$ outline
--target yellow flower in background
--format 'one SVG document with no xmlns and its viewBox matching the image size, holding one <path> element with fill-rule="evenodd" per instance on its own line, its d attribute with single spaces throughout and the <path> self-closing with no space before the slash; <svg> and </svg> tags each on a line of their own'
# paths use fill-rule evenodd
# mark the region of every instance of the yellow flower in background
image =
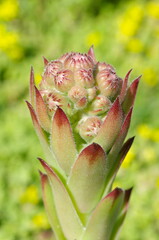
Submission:
<svg viewBox="0 0 159 240">
<path fill-rule="evenodd" d="M 45 213 L 41 212 L 43 213 L 40 213 L 36 215 L 32 218 L 32 221 L 35 227 L 39 229 L 46 229 L 50 228 L 50 226 L 46 216 Z"/>
<path fill-rule="evenodd" d="M 129 19 L 125 19 L 125 18 L 121 20 L 119 24 L 119 33 L 128 37 L 134 36 L 137 32 L 139 28 L 139 27 L 138 23 L 137 23 L 131 19 L 127 18 Z"/>
<path fill-rule="evenodd" d="M 140 27 L 141 22 L 143 18 L 144 13 L 143 8 L 139 5 L 131 5 L 126 11 L 123 16 L 120 17 L 119 22 L 119 35 L 121 34 L 127 37 L 131 37 L 135 35 L 137 35 L 136 34 Z"/>
<path fill-rule="evenodd" d="M 140 136 L 145 139 L 150 139 L 152 134 L 152 130 L 151 129 L 148 125 L 144 124 L 142 124 L 138 126 L 137 131 Z"/>
<path fill-rule="evenodd" d="M 158 19 L 159 19 L 159 2 L 155 1 L 149 1 L 151 2 L 147 3 L 147 8 L 146 6 L 147 10 L 147 14 L 152 17 Z"/>
<path fill-rule="evenodd" d="M 154 128 L 152 132 L 151 139 L 156 142 L 159 142 L 159 128 Z"/>
<path fill-rule="evenodd" d="M 142 21 L 144 15 L 144 11 L 143 6 L 142 6 L 138 4 L 131 4 L 127 10 L 125 14 L 126 17 L 129 18 L 130 18 L 136 22 L 138 22 L 138 23 Z"/>
<path fill-rule="evenodd" d="M 159 142 L 159 128 L 151 128 L 147 125 L 146 124 L 142 124 L 138 126 L 137 131 L 139 135 L 143 138 L 151 140 L 157 142 Z"/>
<path fill-rule="evenodd" d="M 129 167 L 132 162 L 134 159 L 136 155 L 136 154 L 133 148 L 131 149 L 130 149 L 124 160 L 122 164 L 122 167 L 125 168 Z"/>
<path fill-rule="evenodd" d="M 0 20 L 7 21 L 9 21 L 17 17 L 19 11 L 19 7 L 18 2 L 17 0 L 4 0 L 4 2 L 3 0 L 1 4 L 0 2 Z"/>
<path fill-rule="evenodd" d="M 141 154 L 141 158 L 142 156 L 143 161 L 152 162 L 156 160 L 157 156 L 156 152 L 154 148 L 150 146 L 146 146 L 143 150 L 142 148 Z"/>
<path fill-rule="evenodd" d="M 145 84 L 147 84 L 152 87 L 156 85 L 156 83 L 157 85 L 159 81 L 158 80 L 158 74 L 153 68 L 149 67 L 150 68 L 145 68 L 143 71 L 143 81 L 147 83 Z"/>
<path fill-rule="evenodd" d="M 19 44 L 20 40 L 20 37 L 18 33 L 14 32 L 8 31 L 5 25 L 4 24 L 0 24 L 0 50 L 10 57 L 10 58 L 14 60 L 18 60 L 22 58 L 23 56 L 23 51 Z"/>
<path fill-rule="evenodd" d="M 35 76 L 35 84 L 38 85 L 39 85 L 42 79 L 41 74 L 40 73 L 36 73 Z"/>
<path fill-rule="evenodd" d="M 39 196 L 37 187 L 35 185 L 32 185 L 28 186 L 23 194 L 22 194 L 20 199 L 22 203 L 26 203 L 37 204 L 39 201 Z"/>
<path fill-rule="evenodd" d="M 4 50 L 4 51 L 11 48 L 12 46 L 17 44 L 19 41 L 19 35 L 17 33 L 8 31 L 5 25 L 1 24 L 0 25 L 0 49 Z"/>
<path fill-rule="evenodd" d="M 101 33 L 97 32 L 93 32 L 89 33 L 86 37 L 86 45 L 88 46 L 95 45 L 93 46 L 98 46 L 101 42 L 102 38 Z"/>
<path fill-rule="evenodd" d="M 127 46 L 126 45 L 128 51 L 135 53 L 139 53 L 143 51 L 144 47 L 144 46 L 140 39 L 134 38 L 132 39 L 131 39 L 128 41 Z"/>
</svg>

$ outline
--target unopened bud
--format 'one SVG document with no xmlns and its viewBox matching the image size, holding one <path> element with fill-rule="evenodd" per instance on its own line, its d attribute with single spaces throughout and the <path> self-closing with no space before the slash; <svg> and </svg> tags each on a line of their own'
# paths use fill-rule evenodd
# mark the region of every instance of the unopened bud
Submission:
<svg viewBox="0 0 159 240">
<path fill-rule="evenodd" d="M 99 72 L 98 71 L 97 77 L 97 81 L 99 89 L 102 95 L 103 95 L 112 99 L 113 97 L 114 99 L 119 92 L 121 87 L 121 81 L 114 72 L 110 69 L 105 69 Z"/>
<path fill-rule="evenodd" d="M 64 108 L 66 107 L 67 103 L 66 99 L 60 94 L 54 91 L 50 92 L 42 91 L 39 92 L 41 93 L 44 100 L 45 101 L 49 111 L 49 114 L 52 115 L 52 113 L 56 111 L 57 107 Z"/>
<path fill-rule="evenodd" d="M 64 64 L 64 66 L 69 69 L 73 70 L 82 69 L 80 68 L 85 69 L 93 68 L 94 66 L 94 64 L 92 58 L 87 54 L 76 53 L 72 53 L 65 59 Z"/>
<path fill-rule="evenodd" d="M 43 75 L 43 79 L 45 79 L 45 80 L 48 84 L 53 85 L 55 75 L 58 74 L 56 73 L 62 69 L 62 62 L 58 60 L 54 60 L 56 61 L 52 61 L 47 64 L 45 68 L 44 74 Z"/>
<path fill-rule="evenodd" d="M 69 92 L 68 91 L 68 96 L 73 103 L 75 103 L 75 105 L 77 108 L 81 108 L 85 107 L 85 106 L 87 103 L 87 93 L 86 89 L 83 88 L 79 86 L 74 86 L 74 88 L 73 86 Z"/>
<path fill-rule="evenodd" d="M 78 85 L 86 88 L 90 88 L 94 86 L 93 70 L 91 69 L 80 69 L 76 71 L 75 74 L 75 80 L 77 84 Z"/>
<path fill-rule="evenodd" d="M 91 140 L 97 135 L 102 124 L 102 122 L 100 118 L 98 117 L 91 117 L 87 118 L 88 119 L 82 121 L 79 125 L 79 133 L 82 138 L 87 142 Z"/>
<path fill-rule="evenodd" d="M 91 112 L 91 114 L 100 115 L 107 112 L 110 108 L 112 104 L 110 100 L 106 97 L 102 95 L 98 95 L 92 103 L 91 108 L 90 114 Z"/>
<path fill-rule="evenodd" d="M 54 78 L 54 84 L 57 90 L 61 91 L 62 92 L 67 92 L 74 84 L 73 74 L 72 71 L 71 71 L 67 69 L 68 70 L 65 70 L 57 72 L 57 73 Z"/>
</svg>

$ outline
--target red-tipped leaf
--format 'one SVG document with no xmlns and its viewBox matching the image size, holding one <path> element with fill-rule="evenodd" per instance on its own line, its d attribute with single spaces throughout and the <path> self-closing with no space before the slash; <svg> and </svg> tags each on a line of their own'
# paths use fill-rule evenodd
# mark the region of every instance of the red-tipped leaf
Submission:
<svg viewBox="0 0 159 240">
<path fill-rule="evenodd" d="M 118 154 L 122 147 L 122 145 L 126 137 L 130 124 L 131 120 L 132 112 L 133 109 L 131 108 L 124 121 L 119 134 L 112 148 L 109 153 L 108 160 L 107 164 L 108 162 L 109 167 L 113 165 L 114 163 L 115 161 L 116 163 L 116 159 L 118 156 Z"/>
<path fill-rule="evenodd" d="M 105 184 L 106 160 L 106 155 L 103 149 L 98 144 L 94 143 L 82 150 L 82 151 L 79 155 L 72 169 L 70 177 L 68 183 L 68 185 L 75 199 L 80 210 L 80 211 L 84 213 L 89 212 L 95 207 L 99 200 L 101 196 L 104 189 Z"/>
<path fill-rule="evenodd" d="M 30 101 L 33 107 L 35 107 L 35 92 L 34 88 L 35 84 L 34 77 L 34 71 L 33 67 L 31 67 L 30 76 Z"/>
<path fill-rule="evenodd" d="M 62 109 L 60 108 L 58 108 L 55 113 L 53 119 L 52 123 L 51 136 L 51 145 L 54 153 L 61 167 L 65 172 L 68 175 L 70 172 L 70 170 L 76 158 L 77 153 L 76 148 L 75 142 L 73 136 L 71 127 L 68 119 L 66 115 Z"/>
<path fill-rule="evenodd" d="M 132 69 L 130 69 L 126 75 L 123 81 L 122 87 L 119 98 L 121 103 L 122 103 L 126 94 L 127 90 L 129 77 L 131 72 L 132 72 Z"/>
<path fill-rule="evenodd" d="M 102 146 L 105 151 L 108 151 L 112 146 L 116 138 L 120 131 L 123 121 L 123 113 L 118 97 L 115 102 L 114 102 L 107 115 L 97 135 L 93 140 L 93 142 L 95 142 Z"/>
<path fill-rule="evenodd" d="M 37 116 L 41 125 L 45 131 L 46 130 L 48 132 L 50 132 L 50 128 L 51 122 L 47 112 L 46 104 L 45 104 L 43 99 L 38 89 L 35 86 L 36 105 L 36 110 Z"/>
<path fill-rule="evenodd" d="M 92 239 L 90 240 L 105 239 L 109 239 L 111 234 L 111 232 L 114 226 L 122 207 L 124 199 L 124 194 L 123 190 L 116 188 L 103 199 L 100 202 L 97 206 L 92 214 L 90 219 L 86 227 L 86 229 L 81 239 L 81 240 L 85 240 Z"/>
<path fill-rule="evenodd" d="M 140 78 L 142 77 L 140 75 L 138 78 L 134 80 L 128 89 L 124 100 L 122 106 L 125 113 L 127 113 L 133 105 L 135 100 L 137 90 Z"/>
</svg>

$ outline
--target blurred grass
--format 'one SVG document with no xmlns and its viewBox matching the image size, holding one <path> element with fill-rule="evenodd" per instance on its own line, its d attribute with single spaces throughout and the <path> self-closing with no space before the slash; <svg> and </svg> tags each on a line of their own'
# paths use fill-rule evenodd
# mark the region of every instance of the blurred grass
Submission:
<svg viewBox="0 0 159 240">
<path fill-rule="evenodd" d="M 158 114 L 159 100 L 159 70 L 158 66 L 159 58 L 159 1 L 112 1 L 70 0 L 66 1 L 62 0 L 47 1 L 39 0 L 0 0 L 0 110 L 1 114 L 0 121 L 1 126 L 0 137 L 0 187 L 0 239 L 5 240 L 39 240 L 51 238 L 48 224 L 45 215 L 41 198 L 40 183 L 37 169 L 40 167 L 36 159 L 37 155 L 43 157 L 41 148 L 33 129 L 31 121 L 24 100 L 28 98 L 28 87 L 30 66 L 33 64 L 37 83 L 43 70 L 42 56 L 45 55 L 49 60 L 55 59 L 66 52 L 71 51 L 85 52 L 94 43 L 96 56 L 101 61 L 105 61 L 113 65 L 117 70 L 118 75 L 124 77 L 129 68 L 133 68 L 132 79 L 143 73 L 136 101 L 132 123 L 129 135 L 136 135 L 135 143 L 120 172 L 115 184 L 121 187 L 129 188 L 134 185 L 134 189 L 129 212 L 120 236 L 120 240 L 157 240 L 159 233 L 159 187 L 158 164 L 159 152 L 158 148 L 159 138 L 159 127 Z"/>
</svg>

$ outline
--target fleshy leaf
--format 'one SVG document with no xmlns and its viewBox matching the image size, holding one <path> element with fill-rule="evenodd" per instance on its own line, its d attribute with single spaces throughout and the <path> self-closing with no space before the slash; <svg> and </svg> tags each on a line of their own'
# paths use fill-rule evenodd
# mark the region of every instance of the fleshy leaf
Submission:
<svg viewBox="0 0 159 240">
<path fill-rule="evenodd" d="M 121 213 L 118 218 L 112 231 L 111 235 L 110 240 L 115 240 L 125 219 L 127 212 L 130 198 L 132 190 L 132 188 L 131 188 L 127 190 L 125 190 L 124 199 L 124 200 Z"/>
<path fill-rule="evenodd" d="M 33 107 L 35 107 L 35 94 L 34 85 L 35 87 L 34 78 L 34 72 L 33 67 L 31 67 L 30 76 L 30 100 Z"/>
<path fill-rule="evenodd" d="M 89 212 L 95 207 L 99 200 L 102 194 L 104 189 L 106 165 L 106 155 L 104 151 L 101 147 L 101 146 L 95 143 L 93 143 L 82 150 L 82 151 L 79 155 L 72 169 L 68 183 L 68 185 L 75 199 L 80 210 L 80 211 L 84 213 Z"/>
<path fill-rule="evenodd" d="M 128 131 L 130 124 L 132 113 L 132 108 L 131 108 L 124 121 L 119 134 L 118 137 L 117 137 L 115 142 L 109 153 L 108 160 L 108 162 L 107 162 L 109 166 L 110 169 L 114 163 L 115 161 L 116 163 L 116 159 L 118 156 L 118 154 L 122 147 L 122 145 L 124 141 Z"/>
<path fill-rule="evenodd" d="M 131 147 L 134 140 L 134 137 L 133 137 L 129 139 L 125 142 L 120 151 L 116 157 L 114 163 L 115 164 L 111 167 L 107 166 L 108 170 L 106 174 L 106 187 L 104 193 L 104 195 L 108 193 L 111 190 L 112 186 L 113 183 L 117 173 L 120 167 L 128 152 L 130 148 Z"/>
<path fill-rule="evenodd" d="M 68 175 L 70 172 L 71 167 L 73 164 L 76 158 L 77 153 L 76 148 L 75 142 L 73 136 L 71 127 L 68 119 L 66 115 L 62 109 L 60 108 L 58 108 L 55 113 L 53 118 L 51 134 L 51 145 L 54 153 L 61 167 L 65 172 Z"/>
<path fill-rule="evenodd" d="M 61 228 L 59 221 L 57 216 L 56 209 L 53 197 L 52 190 L 50 185 L 49 180 L 47 175 L 40 172 L 41 180 L 42 189 L 43 199 L 45 207 L 50 224 L 53 230 L 56 237 L 56 239 L 61 240 L 66 240 L 62 231 Z"/>
<path fill-rule="evenodd" d="M 50 128 L 51 122 L 48 115 L 46 106 L 40 93 L 38 89 L 35 87 L 36 104 L 36 110 L 37 116 L 41 125 L 44 129 L 45 130 L 48 132 L 50 132 Z"/>
<path fill-rule="evenodd" d="M 117 98 L 115 102 L 114 102 L 107 115 L 97 135 L 93 140 L 93 142 L 95 142 L 102 146 L 105 151 L 107 151 L 110 149 L 114 142 L 121 128 L 123 121 L 123 112 L 119 102 L 119 98 Z"/>
<path fill-rule="evenodd" d="M 118 216 L 121 210 L 122 205 L 124 200 L 124 192 L 120 189 L 116 188 L 103 199 L 100 202 L 95 209 L 89 221 L 85 231 L 81 240 L 90 240 L 88 239 L 95 240 L 99 239 L 102 240 L 108 240 L 110 239 L 110 235 L 115 223 Z"/>
<path fill-rule="evenodd" d="M 45 154 L 47 158 L 47 159 L 51 165 L 55 167 L 60 171 L 59 166 L 58 166 L 56 161 L 55 158 L 50 150 L 48 141 L 46 136 L 43 130 L 40 125 L 35 112 L 31 104 L 27 101 L 26 102 L 30 112 L 33 124 L 35 128 L 35 130 L 42 146 Z"/>
<path fill-rule="evenodd" d="M 124 100 L 122 106 L 125 113 L 127 113 L 130 109 L 133 106 L 136 95 L 137 90 L 140 78 L 142 77 L 140 75 L 138 78 L 134 80 L 128 89 Z"/>
<path fill-rule="evenodd" d="M 43 160 L 39 158 L 39 159 L 47 174 L 50 180 L 54 198 L 57 214 L 58 218 L 64 234 L 67 239 L 79 239 L 79 238 L 83 231 L 83 226 L 80 220 L 75 208 L 69 195 L 64 185 L 54 171 L 54 170 L 49 167 Z"/>
<path fill-rule="evenodd" d="M 132 71 L 132 69 L 130 69 L 126 75 L 123 81 L 122 87 L 119 98 L 121 103 L 123 102 L 125 96 L 127 91 L 128 81 L 130 74 Z"/>
</svg>

